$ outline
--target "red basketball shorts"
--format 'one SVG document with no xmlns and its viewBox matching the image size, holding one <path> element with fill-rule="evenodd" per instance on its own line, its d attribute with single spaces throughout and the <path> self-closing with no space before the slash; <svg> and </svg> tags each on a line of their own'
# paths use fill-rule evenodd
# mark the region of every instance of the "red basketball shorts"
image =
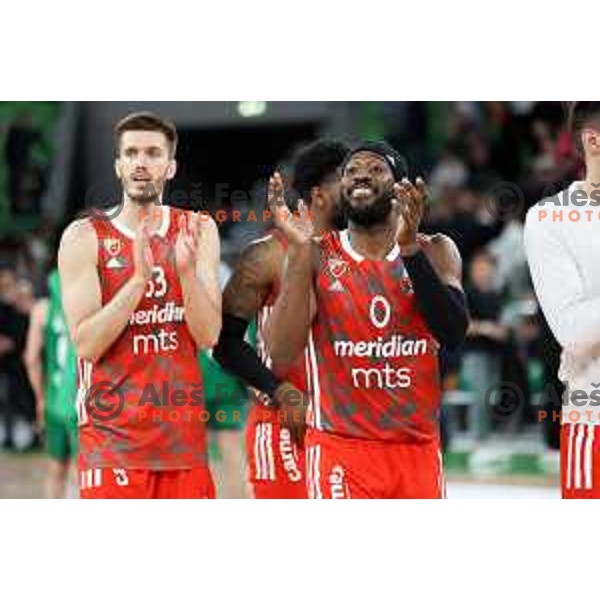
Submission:
<svg viewBox="0 0 600 600">
<path fill-rule="evenodd" d="M 439 499 L 445 496 L 441 453 L 439 440 L 425 443 L 394 443 L 348 438 L 309 429 L 306 439 L 307 480 L 308 496 L 314 499 L 365 499 L 370 498 L 393 499 L 405 498 L 422 499 Z"/>
<path fill-rule="evenodd" d="M 246 448 L 249 480 L 255 499 L 299 499 L 306 498 L 306 487 L 304 473 L 304 451 L 292 443 L 289 429 L 281 426 L 280 411 L 275 408 L 255 405 L 250 409 L 246 425 Z"/>
<path fill-rule="evenodd" d="M 596 435 L 596 426 L 589 424 L 574 424 L 569 423 L 561 425 L 561 479 L 562 497 L 566 499 L 600 499 L 600 452 L 599 441 L 600 431 Z"/>
<path fill-rule="evenodd" d="M 160 471 L 136 469 L 98 468 L 79 470 L 80 498 L 87 499 L 215 499 L 215 489 L 209 469 L 205 467 L 197 467 L 188 469 Z"/>
</svg>

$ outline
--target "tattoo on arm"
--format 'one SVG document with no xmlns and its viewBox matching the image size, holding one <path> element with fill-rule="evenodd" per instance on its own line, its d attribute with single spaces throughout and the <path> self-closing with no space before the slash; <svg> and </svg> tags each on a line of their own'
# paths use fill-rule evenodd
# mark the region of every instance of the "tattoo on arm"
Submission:
<svg viewBox="0 0 600 600">
<path fill-rule="evenodd" d="M 223 309 L 225 313 L 247 319 L 253 318 L 261 307 L 270 290 L 275 273 L 277 258 L 276 250 L 271 244 L 265 241 L 252 244 L 244 251 L 225 289 L 223 297 Z"/>
</svg>

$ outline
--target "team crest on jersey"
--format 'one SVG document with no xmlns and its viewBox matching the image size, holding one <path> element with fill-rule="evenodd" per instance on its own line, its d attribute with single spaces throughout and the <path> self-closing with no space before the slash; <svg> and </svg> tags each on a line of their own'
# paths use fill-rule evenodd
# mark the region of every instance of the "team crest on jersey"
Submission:
<svg viewBox="0 0 600 600">
<path fill-rule="evenodd" d="M 121 240 L 114 238 L 107 238 L 103 240 L 104 247 L 110 258 L 109 259 L 106 264 L 106 268 L 114 269 L 123 268 L 125 265 L 125 260 L 121 257 L 119 255 L 122 249 L 122 245 Z"/>
<path fill-rule="evenodd" d="M 348 267 L 348 263 L 343 259 L 339 257 L 333 257 L 328 259 L 328 268 L 331 275 L 336 279 L 342 277 L 346 272 Z"/>
<path fill-rule="evenodd" d="M 346 272 L 348 268 L 348 263 L 343 259 L 339 257 L 333 257 L 328 259 L 328 269 L 329 273 L 334 280 L 329 287 L 330 291 L 344 291 L 344 287 L 339 280 Z"/>
</svg>

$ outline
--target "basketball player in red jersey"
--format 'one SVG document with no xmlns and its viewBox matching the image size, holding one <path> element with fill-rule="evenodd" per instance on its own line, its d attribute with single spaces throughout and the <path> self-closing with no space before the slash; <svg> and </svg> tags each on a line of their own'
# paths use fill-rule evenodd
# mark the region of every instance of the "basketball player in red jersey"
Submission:
<svg viewBox="0 0 600 600">
<path fill-rule="evenodd" d="M 196 358 L 197 348 L 214 346 L 221 328 L 221 303 L 217 275 L 219 243 L 215 222 L 161 204 L 165 182 L 175 177 L 177 132 L 171 123 L 149 112 L 129 115 L 116 125 L 116 172 L 123 188 L 123 209 L 111 220 L 109 211 L 74 221 L 64 233 L 59 252 L 59 265 L 65 314 L 79 359 L 78 403 L 80 427 L 80 492 L 82 498 L 213 498 L 214 488 L 207 463 L 201 376 Z"/>
<path fill-rule="evenodd" d="M 405 160 L 385 142 L 370 142 L 353 149 L 343 166 L 342 197 L 349 224 L 347 230 L 331 232 L 315 240 L 308 221 L 278 220 L 279 227 L 286 233 L 290 246 L 282 290 L 268 324 L 266 339 L 272 357 L 284 364 L 294 359 L 308 342 L 310 404 L 306 440 L 308 495 L 312 498 L 439 498 L 444 496 L 438 420 L 441 391 L 438 370 L 439 346 L 455 347 L 463 340 L 469 322 L 461 282 L 461 260 L 454 243 L 442 235 L 428 237 L 417 234 L 427 190 L 419 178 L 414 186 L 407 180 Z M 282 207 L 282 181 L 276 177 L 270 182 L 273 205 Z"/>
<path fill-rule="evenodd" d="M 224 292 L 223 301 L 223 329 L 214 355 L 224 367 L 264 394 L 250 410 L 246 426 L 246 448 L 250 485 L 256 499 L 283 498 L 306 498 L 304 467 L 303 437 L 305 426 L 303 405 L 305 401 L 299 390 L 306 391 L 305 364 L 303 356 L 290 367 L 280 371 L 265 351 L 264 328 L 280 287 L 280 279 L 287 250 L 287 239 L 279 230 L 273 230 L 246 248 Z M 292 186 L 310 207 L 316 232 L 323 232 L 339 226 L 340 167 L 348 151 L 347 147 L 335 141 L 319 140 L 305 147 L 296 155 L 293 167 Z M 249 321 L 257 317 L 257 352 L 243 340 Z"/>
</svg>

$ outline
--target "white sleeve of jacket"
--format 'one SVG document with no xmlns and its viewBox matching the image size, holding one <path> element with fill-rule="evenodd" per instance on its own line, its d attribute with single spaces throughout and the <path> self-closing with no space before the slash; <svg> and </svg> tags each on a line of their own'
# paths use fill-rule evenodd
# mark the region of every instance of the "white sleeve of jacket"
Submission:
<svg viewBox="0 0 600 600">
<path fill-rule="evenodd" d="M 537 207 L 533 206 L 529 211 L 526 220 L 524 237 L 526 254 L 536 294 L 543 312 L 554 335 L 563 348 L 574 356 L 583 355 L 600 343 L 600 298 L 586 298 L 584 285 L 577 261 L 562 240 L 561 233 L 563 229 L 544 222 L 538 218 Z M 590 255 L 587 259 L 598 261 L 598 257 Z"/>
</svg>

